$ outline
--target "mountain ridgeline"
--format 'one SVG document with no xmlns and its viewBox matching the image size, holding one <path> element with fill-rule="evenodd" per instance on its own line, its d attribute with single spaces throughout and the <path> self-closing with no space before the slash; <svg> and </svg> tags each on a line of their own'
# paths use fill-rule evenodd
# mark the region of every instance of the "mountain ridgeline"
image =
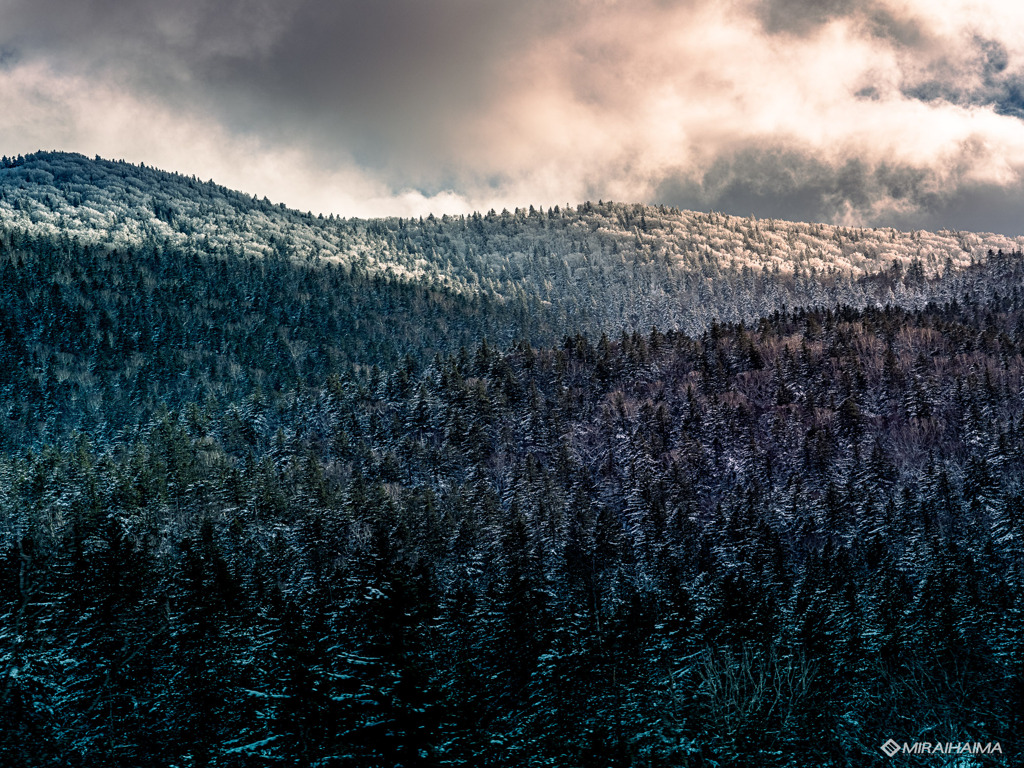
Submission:
<svg viewBox="0 0 1024 768">
<path fill-rule="evenodd" d="M 2 162 L 0 191 L 0 764 L 16 766 L 567 766 L 890 766 L 882 742 L 980 743 L 999 750 L 958 764 L 1019 765 L 1024 706 L 1024 268 L 1019 241 L 995 235 L 906 233 L 747 219 L 614 203 L 454 217 L 363 221 L 309 216 L 184 176 L 55 152 Z"/>
<path fill-rule="evenodd" d="M 421 219 L 355 220 L 315 217 L 179 175 L 64 153 L 43 153 L 4 162 L 0 171 L 0 396 L 6 416 L 0 447 L 57 440 L 77 429 L 103 440 L 124 426 L 146 423 L 161 407 L 180 409 L 188 403 L 229 403 L 250 394 L 324 385 L 328 378 L 359 366 L 413 372 L 440 355 L 474 348 L 483 338 L 502 349 L 520 339 L 546 347 L 578 333 L 595 342 L 603 334 L 680 330 L 699 337 L 714 321 L 755 323 L 783 309 L 804 306 L 900 306 L 911 309 L 1004 290 L 1018 240 L 965 233 L 904 233 L 756 220 L 611 203 L 538 211 Z"/>
<path fill-rule="evenodd" d="M 276 256 L 300 263 L 335 263 L 344 273 L 408 282 L 468 297 L 481 296 L 541 313 L 561 331 L 648 331 L 652 325 L 700 334 L 712 320 L 752 322 L 784 306 L 896 304 L 920 309 L 932 296 L 922 283 L 986 259 L 989 252 L 1021 250 L 1024 239 L 956 232 L 903 232 L 750 219 L 639 205 L 588 202 L 573 209 L 533 209 L 442 218 L 355 220 L 304 214 L 191 178 L 140 167 L 57 153 L 42 153 L 18 160 L 6 160 L 0 170 L 0 219 L 6 229 L 123 249 L 141 248 L 195 252 L 229 259 Z M 895 279 L 880 284 L 860 279 L 896 268 Z"/>
</svg>

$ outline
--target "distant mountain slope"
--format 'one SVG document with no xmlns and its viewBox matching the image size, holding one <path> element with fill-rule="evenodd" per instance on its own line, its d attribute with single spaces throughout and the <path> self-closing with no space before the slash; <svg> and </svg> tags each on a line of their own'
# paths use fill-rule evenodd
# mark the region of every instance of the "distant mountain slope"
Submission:
<svg viewBox="0 0 1024 768">
<path fill-rule="evenodd" d="M 442 218 L 357 220 L 308 215 L 197 179 L 127 164 L 62 153 L 40 153 L 4 162 L 0 174 L 0 226 L 32 234 L 72 237 L 121 247 L 160 244 L 230 255 L 279 255 L 303 261 L 330 261 L 365 275 L 379 275 L 520 304 L 548 306 L 555 322 L 577 327 L 648 329 L 653 324 L 699 332 L 712 320 L 754 320 L 784 306 L 845 303 L 855 306 L 890 303 L 918 308 L 933 295 L 921 289 L 921 277 L 934 277 L 985 259 L 988 252 L 1021 250 L 1024 238 L 957 232 L 903 232 L 750 219 L 620 203 L 582 204 L 575 209 L 527 210 Z M 862 278 L 894 268 L 896 280 L 863 282 Z"/>
<path fill-rule="evenodd" d="M 1016 252 L 990 259 L 987 249 L 1015 249 L 1019 241 L 997 236 L 913 233 L 769 222 L 617 204 L 585 204 L 573 212 L 554 210 L 406 220 L 345 220 L 309 216 L 207 183 L 142 167 L 51 152 L 2 164 L 0 183 L 0 447 L 35 444 L 85 429 L 96 438 L 148 420 L 163 406 L 236 401 L 255 393 L 279 393 L 322 384 L 361 366 L 379 366 L 390 387 L 441 355 L 475 349 L 484 338 L 504 349 L 518 338 L 547 347 L 579 334 L 595 343 L 602 334 L 680 329 L 699 337 L 716 322 L 752 322 L 794 307 L 898 305 L 910 309 L 1008 292 L 1020 282 L 1024 262 Z"/>
</svg>

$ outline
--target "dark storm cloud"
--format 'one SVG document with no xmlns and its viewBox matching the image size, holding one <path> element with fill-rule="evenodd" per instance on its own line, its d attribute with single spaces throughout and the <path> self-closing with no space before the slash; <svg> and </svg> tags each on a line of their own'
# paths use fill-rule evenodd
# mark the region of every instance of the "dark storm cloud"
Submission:
<svg viewBox="0 0 1024 768">
<path fill-rule="evenodd" d="M 755 12 L 767 31 L 774 34 L 780 33 L 802 35 L 835 18 L 850 15 L 869 4 L 860 0 L 764 0 L 755 6 Z"/>
<path fill-rule="evenodd" d="M 1024 184 L 1016 183 L 1010 186 L 994 185 L 966 185 L 953 190 L 950 195 L 915 219 L 916 223 L 896 218 L 894 224 L 905 228 L 916 227 L 934 230 L 941 228 L 998 232 L 1014 235 L 1024 234 Z"/>
<path fill-rule="evenodd" d="M 978 38 L 973 41 L 973 45 L 965 60 L 955 61 L 942 57 L 926 66 L 918 79 L 907 82 L 901 90 L 905 96 L 927 102 L 944 101 L 955 105 L 992 107 L 998 114 L 1024 119 L 1024 72 L 1019 68 L 1010 68 L 1010 56 L 1005 46 L 1000 41 Z"/>
<path fill-rule="evenodd" d="M 682 208 L 719 211 L 740 216 L 756 215 L 760 218 L 878 224 L 906 229 L 995 231 L 1013 235 L 1024 234 L 1024 183 L 1005 185 L 965 182 L 942 186 L 925 169 L 905 165 L 883 164 L 874 168 L 853 157 L 836 168 L 803 153 L 763 148 L 721 158 L 698 180 L 682 175 L 666 178 L 657 189 L 657 199 Z"/>
<path fill-rule="evenodd" d="M 17 63 L 19 58 L 17 51 L 14 47 L 8 46 L 0 46 L 0 69 L 9 69 Z"/>
<path fill-rule="evenodd" d="M 701 176 L 693 177 L 681 171 L 662 180 L 656 192 L 657 199 L 682 208 L 723 211 L 734 215 L 795 220 L 890 226 L 906 229 L 993 231 L 1014 235 L 1024 234 L 1024 179 L 1000 184 L 950 176 L 926 167 L 896 162 L 868 163 L 854 156 L 837 165 L 824 162 L 811 154 L 781 147 L 761 146 L 722 156 Z"/>
<path fill-rule="evenodd" d="M 889 209 L 929 210 L 941 203 L 941 195 L 930 189 L 926 172 L 914 167 L 885 164 L 874 167 L 857 158 L 850 158 L 838 166 L 829 165 L 809 154 L 782 148 L 761 147 L 744 149 L 733 155 L 722 157 L 699 179 L 670 178 L 662 182 L 657 194 L 669 203 L 684 208 L 713 209 L 738 215 L 755 214 L 762 217 L 826 221 L 835 220 L 838 211 L 861 220 L 876 218 L 878 201 L 885 201 Z"/>
<path fill-rule="evenodd" d="M 802 36 L 814 33 L 823 25 L 838 19 L 856 19 L 873 36 L 889 40 L 903 47 L 914 48 L 926 43 L 928 38 L 916 18 L 898 15 L 875 0 L 761 0 L 754 5 L 754 12 L 768 34 Z"/>
<path fill-rule="evenodd" d="M 240 113 L 247 120 L 278 124 L 279 116 L 260 114 L 269 105 L 280 105 L 286 113 L 301 115 L 301 129 L 314 129 L 318 139 L 340 137 L 359 162 L 408 175 L 427 157 L 427 168 L 453 160 L 448 134 L 497 95 L 495 66 L 516 55 L 516 47 L 546 13 L 531 3 L 480 3 L 473 0 L 447 0 L 431 3 L 413 0 L 331 4 L 305 3 L 287 22 L 269 53 L 251 60 L 221 60 L 205 73 L 224 90 L 238 89 L 253 99 Z"/>
<path fill-rule="evenodd" d="M 539 29 L 557 23 L 557 14 L 540 2 L 491 3 L 468 0 L 356 0 L 284 3 L 232 0 L 225 2 L 131 2 L 35 0 L 7 4 L 1 45 L 27 59 L 42 58 L 65 71 L 113 78 L 124 86 L 187 107 L 213 111 L 232 128 L 306 140 L 322 148 L 340 147 L 363 163 L 382 168 L 401 164 L 405 169 L 423 153 L 447 153 L 446 133 L 492 97 L 496 64 L 503 64 Z"/>
<path fill-rule="evenodd" d="M 968 99 L 974 103 L 994 106 L 998 113 L 1024 119 L 1024 73 L 1019 70 L 1014 71 L 1009 68 L 1010 58 L 1006 48 L 1000 41 L 980 39 L 978 43 L 979 56 L 983 87 L 980 94 Z"/>
</svg>

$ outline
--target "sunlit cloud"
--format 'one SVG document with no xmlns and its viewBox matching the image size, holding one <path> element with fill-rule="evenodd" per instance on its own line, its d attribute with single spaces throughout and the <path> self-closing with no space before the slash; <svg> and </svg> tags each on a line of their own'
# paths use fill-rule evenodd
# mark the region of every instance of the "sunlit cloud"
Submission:
<svg viewBox="0 0 1024 768">
<path fill-rule="evenodd" d="M 10 21 L 0 36 L 0 93 L 13 108 L 0 125 L 5 154 L 44 148 L 70 149 L 136 161 L 202 176 L 304 209 L 348 215 L 407 215 L 615 199 L 860 224 L 1024 230 L 1024 11 L 995 2 L 765 0 L 761 2 L 526 2 L 511 8 L 465 0 L 299 3 L 130 3 L 130 11 L 114 13 L 105 2 L 30 4 L 8 0 L 0 12 Z"/>
</svg>

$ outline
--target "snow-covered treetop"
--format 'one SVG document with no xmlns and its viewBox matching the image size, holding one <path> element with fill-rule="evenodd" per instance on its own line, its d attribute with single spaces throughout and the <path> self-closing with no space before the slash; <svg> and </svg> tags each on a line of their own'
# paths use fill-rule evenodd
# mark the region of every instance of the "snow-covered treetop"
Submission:
<svg viewBox="0 0 1024 768">
<path fill-rule="evenodd" d="M 705 304 L 722 307 L 721 294 L 757 277 L 814 287 L 801 301 L 832 301 L 839 285 L 850 303 L 863 303 L 848 288 L 860 278 L 885 270 L 924 279 L 986 259 L 988 252 L 1022 250 L 1024 238 L 964 232 L 903 232 L 887 228 L 868 229 L 756 219 L 651 206 L 605 202 L 580 204 L 574 208 L 530 209 L 414 219 L 348 219 L 303 213 L 192 177 L 70 153 L 42 152 L 0 163 L 0 226 L 33 234 L 65 235 L 86 241 L 117 245 L 166 244 L 240 257 L 282 256 L 310 262 L 329 261 L 362 273 L 427 284 L 466 295 L 484 293 L 498 299 L 599 307 L 621 300 L 625 321 L 638 324 L 665 311 L 698 288 Z M 770 297 L 758 310 L 770 311 L 779 303 Z"/>
</svg>

